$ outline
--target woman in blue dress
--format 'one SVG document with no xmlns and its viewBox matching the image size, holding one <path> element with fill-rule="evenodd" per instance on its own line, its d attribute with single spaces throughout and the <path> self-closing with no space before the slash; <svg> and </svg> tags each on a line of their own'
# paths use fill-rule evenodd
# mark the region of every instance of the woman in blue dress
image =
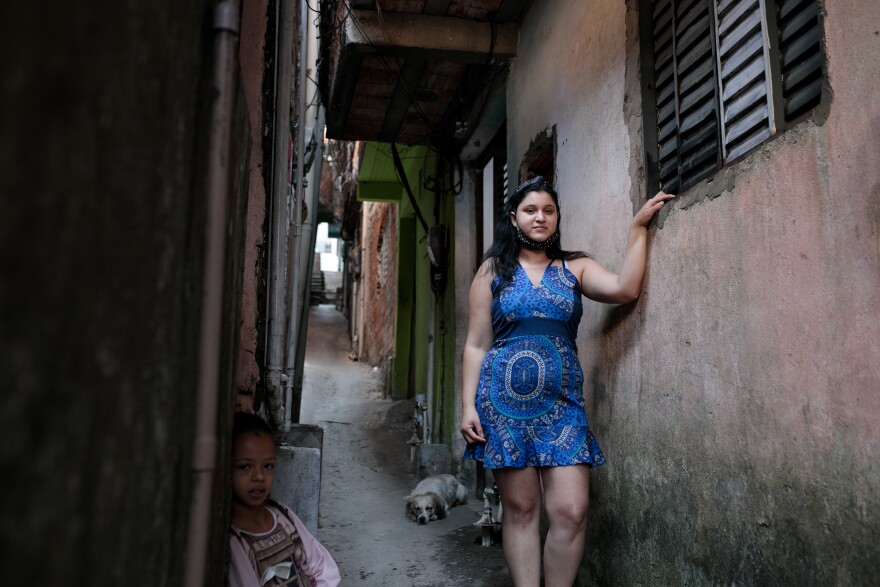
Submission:
<svg viewBox="0 0 880 587">
<path fill-rule="evenodd" d="M 634 215 L 620 275 L 613 274 L 585 254 L 560 249 L 558 193 L 540 175 L 525 182 L 509 197 L 495 232 L 495 239 L 473 281 L 469 295 L 469 329 L 464 351 L 461 433 L 468 444 L 464 457 L 480 461 L 492 471 L 502 498 L 504 513 L 503 550 L 516 587 L 538 587 L 541 578 L 540 515 L 543 504 L 549 524 L 543 552 L 544 579 L 546 587 L 569 587 L 574 581 L 583 555 L 590 468 L 606 461 L 588 425 L 582 391 L 583 378 L 575 341 L 582 310 L 581 295 L 600 302 L 620 304 L 635 301 L 641 290 L 646 260 L 647 224 L 671 196 L 660 191 Z"/>
</svg>

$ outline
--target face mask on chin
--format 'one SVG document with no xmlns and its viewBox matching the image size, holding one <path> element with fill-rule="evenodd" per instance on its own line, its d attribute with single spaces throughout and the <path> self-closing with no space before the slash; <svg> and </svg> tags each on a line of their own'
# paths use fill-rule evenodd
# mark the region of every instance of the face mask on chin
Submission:
<svg viewBox="0 0 880 587">
<path fill-rule="evenodd" d="M 523 247 L 533 250 L 545 250 L 553 245 L 559 238 L 559 233 L 558 229 L 544 241 L 537 241 L 527 236 L 522 232 L 521 228 L 517 225 L 516 229 L 517 239 Z"/>
</svg>

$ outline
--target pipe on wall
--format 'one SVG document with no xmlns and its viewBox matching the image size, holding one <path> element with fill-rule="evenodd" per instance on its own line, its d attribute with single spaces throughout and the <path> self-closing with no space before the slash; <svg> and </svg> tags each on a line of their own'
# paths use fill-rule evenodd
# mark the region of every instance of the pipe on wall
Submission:
<svg viewBox="0 0 880 587">
<path fill-rule="evenodd" d="M 292 57 L 294 19 L 293 0 L 279 0 L 277 20 L 277 57 L 273 152 L 272 161 L 272 193 L 270 203 L 271 230 L 269 237 L 269 250 L 267 318 L 266 413 L 268 419 L 275 429 L 280 429 L 284 417 L 282 396 L 284 388 L 283 366 L 284 362 L 286 317 L 285 308 L 287 285 L 287 256 L 292 253 L 288 250 L 288 227 L 291 219 L 288 212 L 289 192 L 290 114 Z"/>
<path fill-rule="evenodd" d="M 293 230 L 290 257 L 291 286 L 287 335 L 287 359 L 285 365 L 286 385 L 284 407 L 284 429 L 288 430 L 294 416 L 292 412 L 294 375 L 293 370 L 297 347 L 300 310 L 303 300 L 300 291 L 300 283 L 303 265 L 301 261 L 302 221 L 304 194 L 304 160 L 306 117 L 306 69 L 308 61 L 308 0 L 300 0 L 300 54 L 298 76 L 297 131 L 296 148 L 296 176 L 294 193 Z M 311 214 L 316 214 L 317 210 L 311 210 Z"/>
<path fill-rule="evenodd" d="M 314 269 L 315 250 L 317 233 L 317 212 L 319 204 L 320 190 L 320 179 L 322 174 L 323 158 L 323 141 L 316 138 L 314 158 L 310 173 L 311 177 L 307 192 L 309 210 L 313 211 L 304 225 L 302 250 L 305 258 L 305 274 L 310 276 Z M 297 346 L 289 350 L 293 359 L 293 388 L 291 396 L 292 413 L 299 414 L 302 400 L 303 374 L 307 338 L 310 294 L 311 289 L 309 280 L 304 280 L 301 289 L 300 319 L 297 335 Z M 323 109 L 318 105 L 318 112 L 314 124 L 316 129 L 323 129 L 324 125 Z"/>
<path fill-rule="evenodd" d="M 214 99 L 211 110 L 206 187 L 206 215 L 204 271 L 202 281 L 202 305 L 200 319 L 198 361 L 198 376 L 195 412 L 196 417 L 192 466 L 193 489 L 188 520 L 184 585 L 199 586 L 204 583 L 208 547 L 211 501 L 217 446 L 216 427 L 220 363 L 227 207 L 229 188 L 229 159 L 231 130 L 238 64 L 238 46 L 240 26 L 240 1 L 230 0 L 217 3 L 214 14 L 214 56 L 212 86 Z"/>
</svg>

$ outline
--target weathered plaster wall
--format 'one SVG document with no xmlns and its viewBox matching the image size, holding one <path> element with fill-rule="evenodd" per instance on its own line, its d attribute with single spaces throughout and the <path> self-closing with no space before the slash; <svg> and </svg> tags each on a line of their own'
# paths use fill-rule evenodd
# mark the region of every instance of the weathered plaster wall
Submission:
<svg viewBox="0 0 880 587">
<path fill-rule="evenodd" d="M 458 341 L 455 284 L 457 280 L 455 263 L 453 262 L 455 245 L 456 209 L 461 194 L 448 193 L 443 195 L 440 202 L 440 222 L 449 229 L 448 259 L 443 287 L 437 285 L 435 298 L 437 302 L 435 333 L 435 379 L 434 383 L 436 400 L 433 424 L 434 441 L 449 445 L 453 450 L 453 459 L 458 453 L 456 442 L 462 440 L 459 432 L 460 410 L 460 401 L 457 394 L 460 380 L 459 370 L 461 361 L 457 345 Z M 428 259 L 429 273 L 432 268 Z"/>
<path fill-rule="evenodd" d="M 0 372 L 5 385 L 0 412 L 0 470 L 4 483 L 0 529 L 0 559 L 4 585 L 114 584 L 179 585 L 182 581 L 191 486 L 191 456 L 202 276 L 205 202 L 204 184 L 212 53 L 211 2 L 180 3 L 161 0 L 147 4 L 98 3 L 87 10 L 71 10 L 68 2 L 3 3 L 0 18 L 10 29 L 0 39 L 0 52 L 6 56 L 0 90 L 0 200 Z M 246 121 L 241 99 L 235 111 L 228 168 L 230 185 L 229 258 L 225 273 L 218 434 L 226 437 L 232 385 L 240 261 L 239 223 L 247 155 Z M 228 477 L 215 477 L 212 536 L 206 585 L 224 583 Z M 218 469 L 226 471 L 226 446 L 220 443 Z"/>
<path fill-rule="evenodd" d="M 455 197 L 455 212 L 450 254 L 454 264 L 454 279 L 452 285 L 454 292 L 454 321 L 456 354 L 454 362 L 455 368 L 455 396 L 453 433 L 449 442 L 452 450 L 453 459 L 461 465 L 466 478 L 473 477 L 473 462 L 460 459 L 466 445 L 457 430 L 461 415 L 462 363 L 462 354 L 468 331 L 468 296 L 474 273 L 474 262 L 477 232 L 468 228 L 476 225 L 476 186 L 472 175 L 465 173 L 461 193 Z"/>
<path fill-rule="evenodd" d="M 363 232 L 364 253 L 361 277 L 365 294 L 364 303 L 365 327 L 361 337 L 363 342 L 361 360 L 378 367 L 393 351 L 394 331 L 394 314 L 396 294 L 397 240 L 397 204 L 366 202 L 363 207 L 364 211 Z"/>
<path fill-rule="evenodd" d="M 880 439 L 880 213 L 880 156 L 874 145 L 880 129 L 878 5 L 854 0 L 827 0 L 825 30 L 832 101 L 824 124 L 807 121 L 767 144 L 724 172 L 729 188 L 710 200 L 711 185 L 697 186 L 676 204 L 660 229 L 652 229 L 647 280 L 639 302 L 618 308 L 588 303 L 578 342 L 587 382 L 588 413 L 610 463 L 592 475 L 590 526 L 582 582 L 604 584 L 870 584 L 880 572 L 880 471 L 876 466 Z M 568 1 L 536 4 L 523 27 L 508 90 L 510 154 L 515 169 L 534 135 L 557 125 L 557 176 L 562 200 L 564 245 L 587 250 L 613 271 L 622 259 L 634 192 L 644 199 L 638 115 L 639 87 L 632 70 L 638 48 L 633 39 L 635 10 L 622 3 Z"/>
<path fill-rule="evenodd" d="M 246 215 L 246 236 L 242 282 L 241 319 L 240 337 L 236 369 L 236 387 L 239 393 L 238 403 L 241 408 L 251 411 L 260 376 L 258 357 L 259 347 L 261 301 L 266 291 L 261 285 L 264 278 L 264 255 L 266 243 L 265 233 L 267 196 L 266 186 L 271 165 L 265 165 L 266 158 L 263 148 L 263 138 L 270 130 L 264 111 L 264 80 L 266 76 L 266 57 L 267 11 L 270 0 L 251 0 L 243 3 L 240 50 L 242 84 L 246 100 L 250 132 L 251 151 L 248 166 L 248 193 Z"/>
</svg>

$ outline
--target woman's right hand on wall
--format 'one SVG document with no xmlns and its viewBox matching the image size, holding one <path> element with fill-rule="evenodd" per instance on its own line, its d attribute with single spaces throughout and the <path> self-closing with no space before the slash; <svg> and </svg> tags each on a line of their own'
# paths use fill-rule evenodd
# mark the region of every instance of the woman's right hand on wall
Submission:
<svg viewBox="0 0 880 587">
<path fill-rule="evenodd" d="M 633 226 L 647 227 L 654 215 L 663 207 L 666 202 L 675 197 L 674 195 L 659 191 L 654 197 L 650 198 L 634 216 L 633 221 Z"/>
</svg>

